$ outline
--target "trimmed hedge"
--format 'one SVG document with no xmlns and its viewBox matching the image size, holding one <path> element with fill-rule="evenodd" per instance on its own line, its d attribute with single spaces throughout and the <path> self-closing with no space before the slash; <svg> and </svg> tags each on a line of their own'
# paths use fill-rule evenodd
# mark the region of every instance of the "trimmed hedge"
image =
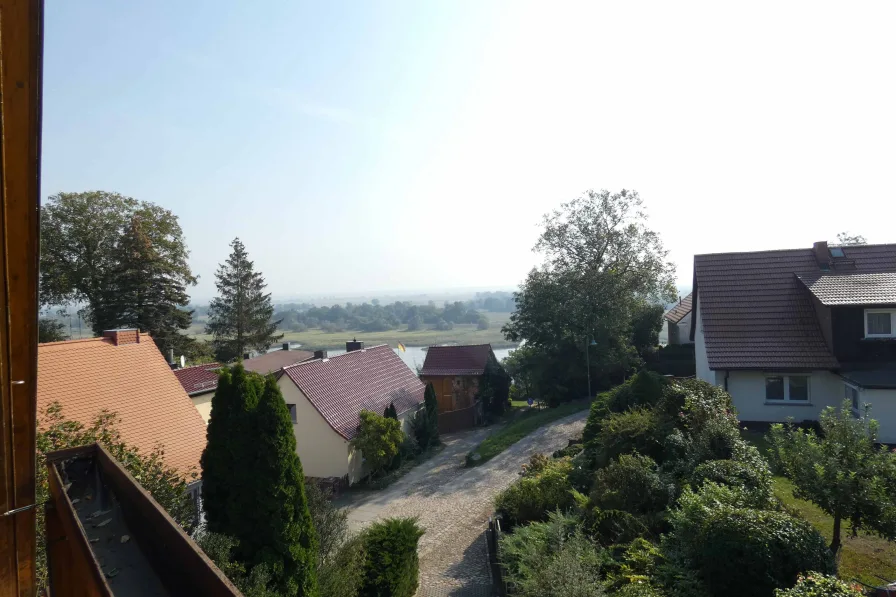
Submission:
<svg viewBox="0 0 896 597">
<path fill-rule="evenodd" d="M 425 531 L 418 526 L 416 518 L 389 518 L 371 525 L 361 535 L 366 555 L 364 565 L 364 580 L 358 597 L 413 597 L 418 587 L 419 565 L 417 545 Z"/>
</svg>

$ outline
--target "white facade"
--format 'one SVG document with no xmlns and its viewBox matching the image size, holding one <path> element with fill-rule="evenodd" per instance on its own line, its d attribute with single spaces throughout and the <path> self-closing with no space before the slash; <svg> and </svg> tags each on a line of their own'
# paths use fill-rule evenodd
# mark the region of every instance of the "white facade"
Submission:
<svg viewBox="0 0 896 597">
<path fill-rule="evenodd" d="M 697 378 L 727 389 L 732 398 L 739 420 L 747 422 L 784 422 L 791 418 L 796 422 L 818 420 L 820 412 L 828 406 L 839 408 L 847 396 L 846 387 L 850 386 L 859 391 L 859 404 L 867 403 L 871 405 L 870 415 L 880 423 L 879 441 L 886 443 L 896 443 L 896 390 L 875 390 L 863 389 L 848 383 L 837 374 L 824 370 L 808 372 L 794 372 L 793 375 L 809 376 L 809 401 L 766 401 L 766 378 L 771 377 L 787 377 L 787 372 L 744 371 L 740 370 L 718 371 L 709 368 L 706 348 L 699 311 L 700 300 L 696 300 L 695 350 Z"/>
<path fill-rule="evenodd" d="M 692 313 L 689 313 L 676 323 L 666 320 L 667 336 L 667 340 L 668 344 L 689 344 L 693 342 L 690 339 L 690 332 Z"/>
</svg>

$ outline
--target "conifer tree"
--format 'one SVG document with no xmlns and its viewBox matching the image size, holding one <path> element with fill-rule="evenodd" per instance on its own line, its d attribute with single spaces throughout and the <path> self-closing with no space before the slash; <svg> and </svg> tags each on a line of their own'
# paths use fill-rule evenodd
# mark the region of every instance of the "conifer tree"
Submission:
<svg viewBox="0 0 896 597">
<path fill-rule="evenodd" d="M 205 333 L 212 334 L 216 356 L 219 360 L 228 361 L 241 357 L 248 350 L 263 351 L 284 336 L 276 334 L 279 321 L 271 321 L 274 311 L 270 293 L 265 293 L 266 284 L 261 273 L 255 271 L 242 242 L 237 238 L 231 243 L 232 251 L 226 262 L 219 267 L 215 277 L 219 296 L 212 300 L 209 309 L 209 321 Z"/>
<path fill-rule="evenodd" d="M 432 383 L 427 383 L 424 395 L 424 405 L 427 421 L 427 425 L 430 432 L 430 444 L 439 444 L 438 433 L 438 405 L 436 393 Z"/>
<path fill-rule="evenodd" d="M 386 408 L 384 412 L 384 417 L 393 419 L 398 420 L 397 410 L 394 405 L 394 402 L 390 402 L 390 403 Z"/>
</svg>

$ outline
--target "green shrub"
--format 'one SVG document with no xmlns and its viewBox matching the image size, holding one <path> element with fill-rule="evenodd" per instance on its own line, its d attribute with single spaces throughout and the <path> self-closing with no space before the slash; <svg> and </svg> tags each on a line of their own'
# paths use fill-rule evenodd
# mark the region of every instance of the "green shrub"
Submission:
<svg viewBox="0 0 896 597">
<path fill-rule="evenodd" d="M 637 517 L 627 512 L 620 510 L 601 510 L 593 506 L 584 513 L 584 528 L 587 534 L 600 545 L 608 547 L 619 544 L 627 543 L 646 535 L 650 532 L 646 525 Z"/>
<path fill-rule="evenodd" d="M 557 510 L 565 511 L 572 508 L 575 504 L 570 483 L 567 476 L 571 469 L 571 464 L 567 459 L 551 461 L 537 474 L 524 476 L 497 496 L 495 502 L 497 513 L 511 526 L 524 524 L 534 521 L 546 520 L 549 514 Z"/>
<path fill-rule="evenodd" d="M 583 431 L 582 440 L 586 446 L 595 440 L 599 432 L 604 419 L 611 413 L 609 405 L 612 391 L 599 394 L 596 396 L 590 407 L 589 414 Z"/>
<path fill-rule="evenodd" d="M 609 406 L 612 412 L 623 412 L 632 408 L 643 407 L 652 407 L 662 399 L 664 385 L 668 384 L 663 377 L 653 372 L 642 370 L 634 376 L 625 384 L 612 391 Z"/>
<path fill-rule="evenodd" d="M 652 411 L 645 408 L 636 408 L 623 413 L 614 413 L 605 418 L 594 444 L 598 455 L 598 464 L 604 466 L 614 459 L 621 455 L 636 452 L 649 456 L 655 460 L 661 460 L 663 455 L 663 446 L 658 435 L 657 421 Z"/>
<path fill-rule="evenodd" d="M 581 441 L 570 440 L 569 445 L 566 447 L 555 451 L 552 455 L 553 458 L 574 457 L 583 451 L 584 447 Z"/>
<path fill-rule="evenodd" d="M 662 398 L 657 404 L 657 414 L 662 417 L 664 425 L 684 431 L 688 430 L 692 431 L 700 429 L 710 421 L 721 419 L 727 420 L 733 427 L 737 428 L 738 422 L 730 395 L 719 387 L 700 380 L 678 380 L 663 387 Z"/>
<path fill-rule="evenodd" d="M 574 516 L 554 512 L 549 515 L 546 522 L 536 522 L 524 527 L 519 527 L 512 533 L 502 537 L 499 552 L 505 572 L 505 579 L 518 597 L 542 597 L 547 595 L 561 597 L 592 597 L 605 595 L 599 572 L 605 559 L 601 552 L 581 531 L 580 521 Z"/>
<path fill-rule="evenodd" d="M 364 549 L 366 553 L 363 571 L 363 582 L 359 595 L 363 597 L 413 597 L 418 587 L 419 563 L 417 549 L 418 541 L 424 533 L 414 518 L 391 518 L 374 523 L 363 532 L 361 536 Z"/>
<path fill-rule="evenodd" d="M 338 546 L 332 555 L 319 565 L 318 571 L 319 591 L 320 597 L 357 597 L 360 593 L 365 577 L 365 567 L 366 555 L 363 537 L 359 535 L 351 538 Z"/>
<path fill-rule="evenodd" d="M 695 572 L 710 594 L 731 597 L 772 597 L 775 589 L 793 586 L 800 573 L 813 570 L 825 573 L 836 573 L 835 563 L 823 537 L 808 522 L 777 511 L 757 510 L 743 507 L 745 493 L 707 481 L 698 494 L 686 488 L 679 501 L 679 507 L 669 514 L 673 531 L 664 537 L 663 548 L 666 559 L 677 567 Z"/>
<path fill-rule="evenodd" d="M 718 484 L 741 489 L 749 498 L 749 507 L 764 509 L 773 509 L 775 503 L 774 499 L 771 473 L 766 463 L 760 459 L 758 463 L 749 464 L 733 460 L 715 460 L 707 461 L 697 466 L 691 476 L 692 483 L 698 487 L 706 481 L 710 481 Z"/>
<path fill-rule="evenodd" d="M 661 480 L 656 463 L 649 457 L 635 454 L 622 456 L 605 468 L 597 471 L 591 495 L 591 503 L 602 510 L 621 510 L 638 515 L 660 512 L 666 508 L 673 491 Z"/>
<path fill-rule="evenodd" d="M 657 546 L 642 538 L 637 538 L 625 547 L 624 551 L 614 564 L 611 571 L 607 576 L 607 588 L 613 591 L 612 595 L 643 595 L 658 596 L 662 594 L 652 583 L 658 564 L 662 561 L 662 554 Z"/>
<path fill-rule="evenodd" d="M 853 586 L 833 576 L 828 576 L 813 571 L 799 577 L 795 586 L 789 589 L 777 589 L 774 597 L 861 597 L 865 594 L 860 585 Z"/>
</svg>

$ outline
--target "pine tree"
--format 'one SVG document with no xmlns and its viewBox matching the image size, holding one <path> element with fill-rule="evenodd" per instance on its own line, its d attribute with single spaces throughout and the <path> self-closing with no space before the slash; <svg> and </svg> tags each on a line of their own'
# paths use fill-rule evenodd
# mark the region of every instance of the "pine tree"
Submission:
<svg viewBox="0 0 896 597">
<path fill-rule="evenodd" d="M 390 402 L 390 403 L 386 408 L 384 412 L 384 417 L 393 419 L 398 420 L 397 410 L 394 405 L 394 402 Z"/>
<path fill-rule="evenodd" d="M 162 352 L 181 346 L 186 339 L 180 332 L 190 327 L 192 320 L 192 312 L 183 309 L 189 302 L 186 286 L 187 281 L 180 272 L 175 262 L 164 257 L 165 247 L 154 243 L 146 230 L 147 225 L 140 216 L 134 215 L 112 251 L 112 265 L 106 275 L 106 281 L 91 307 L 91 317 L 94 334 L 100 335 L 104 329 L 125 328 L 136 328 L 149 333 Z"/>
<path fill-rule="evenodd" d="M 205 331 L 214 337 L 213 343 L 218 360 L 228 361 L 241 357 L 248 349 L 263 351 L 284 336 L 275 334 L 280 321 L 271 321 L 274 310 L 269 293 L 265 293 L 266 284 L 261 274 L 255 271 L 242 242 L 237 238 L 231 243 L 232 251 L 226 262 L 220 266 L 216 274 L 216 285 L 220 296 L 212 300 L 209 309 L 209 322 Z"/>
<path fill-rule="evenodd" d="M 253 413 L 263 389 L 263 381 L 259 375 L 246 372 L 242 365 L 238 364 L 231 369 L 222 368 L 214 397 L 207 432 L 207 444 L 201 459 L 203 485 L 202 490 L 203 506 L 210 531 L 234 535 L 244 514 L 240 509 L 253 498 L 239 499 L 245 494 L 246 484 L 252 485 L 253 463 L 248 459 L 249 449 L 254 443 L 252 420 Z"/>
<path fill-rule="evenodd" d="M 252 462 L 253 484 L 246 487 L 252 502 L 242 511 L 244 527 L 238 536 L 240 549 L 245 555 L 252 554 L 256 564 L 267 563 L 277 581 L 279 590 L 285 595 L 312 596 L 318 593 L 316 572 L 317 550 L 317 539 L 305 495 L 303 470 L 297 453 L 294 431 L 287 407 L 277 384 L 272 376 L 268 376 L 255 415 L 255 435 L 248 461 Z"/>
</svg>

